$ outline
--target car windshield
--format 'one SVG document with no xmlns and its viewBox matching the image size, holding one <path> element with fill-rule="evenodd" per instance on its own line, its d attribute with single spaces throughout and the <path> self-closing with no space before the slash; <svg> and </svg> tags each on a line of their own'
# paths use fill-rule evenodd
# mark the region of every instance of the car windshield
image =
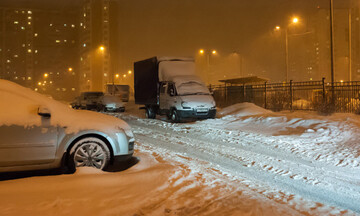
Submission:
<svg viewBox="0 0 360 216">
<path fill-rule="evenodd" d="M 207 87 L 202 83 L 191 81 L 192 82 L 181 83 L 181 84 L 177 86 L 177 91 L 180 96 L 193 95 L 209 95 L 210 93 Z"/>
<path fill-rule="evenodd" d="M 106 103 L 121 103 L 122 101 L 120 97 L 118 96 L 109 95 L 105 95 L 103 98 L 103 101 Z"/>
<path fill-rule="evenodd" d="M 98 98 L 104 95 L 102 92 L 94 92 L 90 93 L 87 93 L 85 94 L 85 98 L 92 99 Z"/>
</svg>

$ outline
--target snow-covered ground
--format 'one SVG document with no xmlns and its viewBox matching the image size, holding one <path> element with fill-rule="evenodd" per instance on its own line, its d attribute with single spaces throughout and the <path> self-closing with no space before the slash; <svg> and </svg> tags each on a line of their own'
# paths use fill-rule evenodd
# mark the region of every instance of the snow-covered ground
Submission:
<svg viewBox="0 0 360 216">
<path fill-rule="evenodd" d="M 168 122 L 163 118 L 153 119 L 145 119 L 142 111 L 129 102 L 126 113 L 110 114 L 126 120 L 132 127 L 137 141 L 135 157 L 140 161 L 124 171 L 106 172 L 83 168 L 73 175 L 38 176 L 0 181 L 0 215 L 66 215 L 70 214 L 89 215 L 314 215 L 360 215 L 360 148 L 358 141 L 360 126 L 360 117 L 352 114 L 336 114 L 332 116 L 321 116 L 311 112 L 286 112 L 274 113 L 249 103 L 239 104 L 220 110 L 216 119 L 176 124 Z"/>
</svg>

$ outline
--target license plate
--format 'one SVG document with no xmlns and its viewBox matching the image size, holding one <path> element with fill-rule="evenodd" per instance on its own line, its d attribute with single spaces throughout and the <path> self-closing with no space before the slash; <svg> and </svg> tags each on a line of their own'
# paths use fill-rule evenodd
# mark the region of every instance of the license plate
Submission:
<svg viewBox="0 0 360 216">
<path fill-rule="evenodd" d="M 208 108 L 197 108 L 197 112 L 208 112 Z"/>
</svg>

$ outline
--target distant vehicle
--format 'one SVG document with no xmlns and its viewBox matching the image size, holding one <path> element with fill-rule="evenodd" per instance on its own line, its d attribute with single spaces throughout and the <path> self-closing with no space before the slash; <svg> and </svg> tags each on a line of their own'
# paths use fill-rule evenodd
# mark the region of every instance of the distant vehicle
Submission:
<svg viewBox="0 0 360 216">
<path fill-rule="evenodd" d="M 111 95 L 105 95 L 104 97 L 103 95 L 101 102 L 103 107 L 103 111 L 121 112 L 124 112 L 125 110 L 125 106 L 124 101 L 123 103 L 121 99 L 119 96 Z"/>
<path fill-rule="evenodd" d="M 123 102 L 128 102 L 129 100 L 130 91 L 130 87 L 129 85 L 111 84 L 107 84 L 106 87 L 106 93 L 112 95 L 114 95 L 120 97 Z"/>
<path fill-rule="evenodd" d="M 135 103 L 145 105 L 146 114 L 147 118 L 154 118 L 158 115 L 165 115 L 174 122 L 179 122 L 183 119 L 199 119 L 214 118 L 216 114 L 216 109 L 215 102 L 207 87 L 201 79 L 195 75 L 195 64 L 193 58 L 154 57 L 146 60 L 134 62 L 134 77 Z"/>
<path fill-rule="evenodd" d="M 104 93 L 103 92 L 99 92 L 93 91 L 95 92 L 82 92 L 80 96 L 75 98 L 75 99 L 71 104 L 71 106 L 75 109 L 98 110 L 99 111 L 103 109 L 102 102 L 102 98 L 104 95 Z"/>
<path fill-rule="evenodd" d="M 117 118 L 93 112 L 74 110 L 63 104 L 33 91 L 8 81 L 0 80 L 0 168 L 0 172 L 46 169 L 64 167 L 68 173 L 75 172 L 76 167 L 86 166 L 93 167 L 104 170 L 111 164 L 115 162 L 127 160 L 131 158 L 134 151 L 134 136 L 128 124 Z"/>
</svg>

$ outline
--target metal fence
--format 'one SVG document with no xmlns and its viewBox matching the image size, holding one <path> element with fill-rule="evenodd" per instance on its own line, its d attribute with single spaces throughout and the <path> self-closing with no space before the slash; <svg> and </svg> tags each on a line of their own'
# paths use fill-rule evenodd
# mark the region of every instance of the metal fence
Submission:
<svg viewBox="0 0 360 216">
<path fill-rule="evenodd" d="M 335 82 L 333 86 L 324 79 L 321 81 L 297 82 L 279 83 L 267 83 L 252 85 L 224 85 L 208 86 L 212 92 L 218 107 L 223 107 L 243 102 L 250 102 L 262 107 L 275 111 L 286 110 L 314 110 L 324 112 L 330 111 L 353 113 L 360 113 L 360 81 L 346 82 Z"/>
</svg>

